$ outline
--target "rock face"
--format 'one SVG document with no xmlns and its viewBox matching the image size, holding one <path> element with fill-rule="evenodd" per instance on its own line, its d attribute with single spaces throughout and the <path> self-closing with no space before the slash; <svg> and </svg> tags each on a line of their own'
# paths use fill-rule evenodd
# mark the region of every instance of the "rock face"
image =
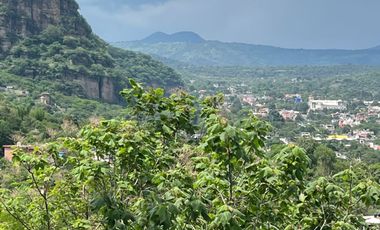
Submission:
<svg viewBox="0 0 380 230">
<path fill-rule="evenodd" d="M 94 99 L 100 99 L 106 102 L 111 103 L 119 103 L 121 100 L 120 95 L 119 97 L 118 92 L 122 90 L 122 88 L 119 88 L 117 82 L 113 79 L 105 77 L 92 78 L 86 77 L 78 77 L 76 78 L 70 79 L 70 78 L 67 80 L 72 80 L 77 82 L 80 84 L 84 91 L 87 96 L 88 97 Z"/>
<path fill-rule="evenodd" d="M 0 43 L 1 51 L 4 52 L 8 51 L 13 44 L 17 42 L 21 38 L 38 34 L 48 27 L 50 25 L 64 25 L 67 34 L 80 35 L 87 35 L 91 33 L 91 28 L 80 15 L 78 11 L 78 4 L 73 0 L 0 0 Z"/>
</svg>

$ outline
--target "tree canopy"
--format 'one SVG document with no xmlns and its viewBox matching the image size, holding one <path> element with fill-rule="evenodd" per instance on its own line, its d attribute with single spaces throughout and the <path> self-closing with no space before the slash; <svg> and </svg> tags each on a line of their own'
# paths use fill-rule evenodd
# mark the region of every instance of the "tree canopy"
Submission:
<svg viewBox="0 0 380 230">
<path fill-rule="evenodd" d="M 167 97 L 162 89 L 145 89 L 131 79 L 131 88 L 121 92 L 128 103 L 128 117 L 123 120 L 105 120 L 82 129 L 76 137 L 66 138 L 36 148 L 30 153 L 19 149 L 15 151 L 14 166 L 5 166 L 1 175 L 0 206 L 0 229 L 25 229 L 357 229 L 364 225 L 362 214 L 379 204 L 380 189 L 378 179 L 352 167 L 333 176 L 319 177 L 309 177 L 311 161 L 304 149 L 293 145 L 288 145 L 270 154 L 265 143 L 271 126 L 253 116 L 247 116 L 237 122 L 230 122 L 222 113 L 223 95 L 210 96 L 200 101 L 184 92 L 179 91 Z M 316 162 L 329 160 L 330 152 L 322 147 L 314 150 L 319 154 Z"/>
</svg>

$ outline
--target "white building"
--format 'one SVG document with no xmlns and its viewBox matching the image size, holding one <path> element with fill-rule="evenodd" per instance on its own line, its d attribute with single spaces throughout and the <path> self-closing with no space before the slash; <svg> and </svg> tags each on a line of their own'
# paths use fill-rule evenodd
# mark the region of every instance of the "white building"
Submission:
<svg viewBox="0 0 380 230">
<path fill-rule="evenodd" d="M 308 106 L 309 104 L 309 109 L 313 111 L 320 110 L 328 109 L 329 110 L 345 110 L 347 109 L 346 104 L 344 101 L 340 100 L 319 100 L 309 99 Z"/>
</svg>

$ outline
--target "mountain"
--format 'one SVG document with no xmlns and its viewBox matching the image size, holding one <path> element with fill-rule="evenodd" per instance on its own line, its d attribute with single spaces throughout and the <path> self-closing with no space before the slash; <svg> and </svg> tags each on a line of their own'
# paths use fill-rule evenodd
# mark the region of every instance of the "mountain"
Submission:
<svg viewBox="0 0 380 230">
<path fill-rule="evenodd" d="M 189 32 L 185 31 L 186 32 L 180 32 L 172 34 L 168 34 L 160 32 L 157 32 L 153 34 L 142 40 L 140 40 L 144 43 L 173 43 L 177 42 L 192 43 L 200 43 L 205 41 L 202 37 L 197 34 L 193 32 Z"/>
<path fill-rule="evenodd" d="M 143 40 L 127 42 L 122 42 L 112 43 L 116 46 L 125 49 L 144 53 L 163 58 L 166 62 L 171 64 L 171 60 L 197 66 L 273 66 L 296 65 L 345 65 L 349 64 L 362 65 L 380 65 L 380 51 L 379 47 L 373 49 L 353 50 L 348 50 L 328 49 L 324 50 L 306 49 L 289 49 L 270 46 L 239 43 L 230 43 L 217 41 L 203 40 L 198 40 L 198 42 L 191 42 L 178 39 L 170 41 L 164 33 L 156 33 Z"/>
<path fill-rule="evenodd" d="M 179 75 L 172 69 L 146 55 L 120 49 L 110 46 L 94 34 L 84 18 L 78 12 L 79 7 L 75 0 L 0 0 L 0 64 L 3 70 L 17 77 L 33 79 L 34 84 L 44 84 L 46 89 L 52 93 L 60 93 L 114 103 L 122 102 L 118 91 L 128 86 L 128 78 L 134 78 L 150 86 L 160 86 L 168 89 L 183 85 Z"/>
</svg>

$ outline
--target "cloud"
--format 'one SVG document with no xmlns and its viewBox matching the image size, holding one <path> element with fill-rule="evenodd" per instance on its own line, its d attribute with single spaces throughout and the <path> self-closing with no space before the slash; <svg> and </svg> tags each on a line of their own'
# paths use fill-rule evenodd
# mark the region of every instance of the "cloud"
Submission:
<svg viewBox="0 0 380 230">
<path fill-rule="evenodd" d="M 196 32 L 208 39 L 243 42 L 261 44 L 267 44 L 286 47 L 305 48 L 362 48 L 380 44 L 380 30 L 376 30 L 380 15 L 377 11 L 380 7 L 380 1 L 376 0 L 288 0 L 154 0 L 79 0 L 81 11 L 93 27 L 95 32 L 108 41 L 133 40 L 142 38 L 154 32 L 159 31 L 170 33 L 187 30 Z"/>
</svg>

